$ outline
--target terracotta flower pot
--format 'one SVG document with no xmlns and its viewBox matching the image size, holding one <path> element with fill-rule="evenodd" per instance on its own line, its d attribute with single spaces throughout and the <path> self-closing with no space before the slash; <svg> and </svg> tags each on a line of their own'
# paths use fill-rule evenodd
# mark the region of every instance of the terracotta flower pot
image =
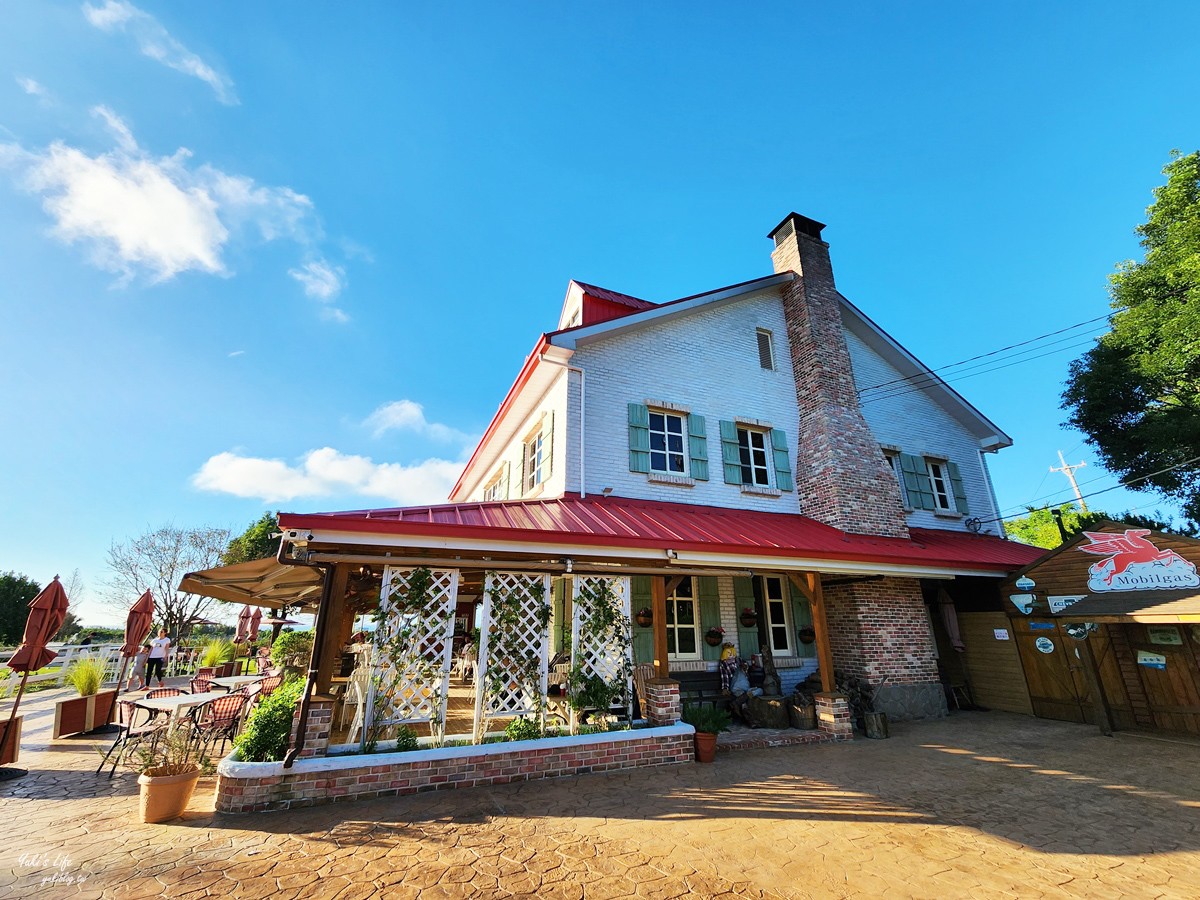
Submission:
<svg viewBox="0 0 1200 900">
<path fill-rule="evenodd" d="M 175 775 L 161 775 L 141 774 L 137 780 L 140 787 L 140 818 L 143 823 L 161 823 L 180 816 L 186 808 L 191 798 L 200 775 L 200 771 L 197 766 L 193 771 Z"/>
<path fill-rule="evenodd" d="M 694 735 L 695 757 L 697 763 L 712 763 L 715 758 L 717 735 L 713 733 L 697 731 Z"/>
</svg>

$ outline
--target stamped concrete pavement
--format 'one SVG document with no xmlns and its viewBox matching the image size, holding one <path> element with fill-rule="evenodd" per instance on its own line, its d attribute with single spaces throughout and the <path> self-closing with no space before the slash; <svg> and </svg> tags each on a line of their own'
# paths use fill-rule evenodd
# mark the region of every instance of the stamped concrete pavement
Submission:
<svg viewBox="0 0 1200 900">
<path fill-rule="evenodd" d="M 1200 746 L 1125 735 L 1105 739 L 1092 728 L 998 713 L 961 713 L 939 722 L 897 725 L 888 741 L 738 751 L 719 755 L 716 763 L 491 787 L 250 816 L 223 816 L 212 813 L 212 779 L 203 779 L 187 814 L 175 823 L 153 826 L 136 822 L 136 778 L 123 772 L 112 780 L 92 774 L 98 759 L 88 738 L 47 741 L 53 696 L 38 695 L 30 705 L 21 763 L 31 774 L 0 785 L 0 898 L 151 897 L 357 898 L 534 896 L 587 898 L 704 896 L 831 897 L 1196 897 L 1200 890 Z"/>
</svg>

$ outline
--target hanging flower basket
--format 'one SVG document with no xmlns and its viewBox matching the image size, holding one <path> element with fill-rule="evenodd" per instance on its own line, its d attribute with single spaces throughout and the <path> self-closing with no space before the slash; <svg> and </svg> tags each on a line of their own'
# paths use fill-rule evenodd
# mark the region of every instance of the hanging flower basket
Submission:
<svg viewBox="0 0 1200 900">
<path fill-rule="evenodd" d="M 752 608 L 744 608 L 740 614 L 740 622 L 743 627 L 750 628 L 757 626 L 757 616 L 756 611 Z"/>
<path fill-rule="evenodd" d="M 635 617 L 636 624 L 642 627 L 650 627 L 653 622 L 653 613 L 650 607 L 643 607 L 636 612 Z"/>
<path fill-rule="evenodd" d="M 723 628 L 715 626 L 709 628 L 704 635 L 705 642 L 710 646 L 719 646 L 723 641 L 725 632 Z"/>
<path fill-rule="evenodd" d="M 806 644 L 812 644 L 816 638 L 815 629 L 811 627 L 802 627 L 798 632 L 798 637 L 801 643 Z"/>
</svg>

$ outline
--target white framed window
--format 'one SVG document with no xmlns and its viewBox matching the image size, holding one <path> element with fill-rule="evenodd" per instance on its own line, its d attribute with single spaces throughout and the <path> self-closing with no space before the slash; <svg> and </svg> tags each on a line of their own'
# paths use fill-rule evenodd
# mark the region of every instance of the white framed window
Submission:
<svg viewBox="0 0 1200 900">
<path fill-rule="evenodd" d="M 666 623 L 668 660 L 696 660 L 701 659 L 699 610 L 694 595 L 692 578 L 685 577 L 666 602 Z"/>
<path fill-rule="evenodd" d="M 505 470 L 502 465 L 501 468 L 496 474 L 491 482 L 484 488 L 483 497 L 484 502 L 492 502 L 506 499 L 507 492 L 505 489 Z"/>
<path fill-rule="evenodd" d="M 756 330 L 757 345 L 759 357 L 760 367 L 765 370 L 775 370 L 775 359 L 773 343 L 773 334 L 768 330 L 760 328 Z"/>
<path fill-rule="evenodd" d="M 956 511 L 955 497 L 946 461 L 927 458 L 926 463 L 932 490 L 935 510 L 950 512 Z"/>
<path fill-rule="evenodd" d="M 737 431 L 742 485 L 770 487 L 770 468 L 768 452 L 768 437 L 765 431 L 739 427 Z"/>
<path fill-rule="evenodd" d="M 650 472 L 686 476 L 688 455 L 685 446 L 686 434 L 686 416 L 649 409 Z"/>
<path fill-rule="evenodd" d="M 767 632 L 773 656 L 795 656 L 795 647 L 793 633 L 790 597 L 781 576 L 761 575 L 754 578 L 754 589 L 756 600 L 760 601 L 766 614 Z"/>
<path fill-rule="evenodd" d="M 526 439 L 524 451 L 524 470 L 522 478 L 523 493 L 527 493 L 533 490 L 545 480 L 546 465 L 545 450 L 545 438 L 540 429 Z"/>
</svg>

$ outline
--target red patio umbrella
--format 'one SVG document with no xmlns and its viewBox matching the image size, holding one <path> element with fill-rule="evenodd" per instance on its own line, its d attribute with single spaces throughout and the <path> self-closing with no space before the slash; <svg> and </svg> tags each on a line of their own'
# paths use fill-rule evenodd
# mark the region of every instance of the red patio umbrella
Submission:
<svg viewBox="0 0 1200 900">
<path fill-rule="evenodd" d="M 53 581 L 30 602 L 30 608 L 21 645 L 7 663 L 9 668 L 23 673 L 22 677 L 5 730 L 5 735 L 12 728 L 29 674 L 45 666 L 56 657 L 57 653 L 46 646 L 62 626 L 68 609 L 68 599 L 57 574 Z M 5 743 L 0 735 L 0 747 Z"/>
<path fill-rule="evenodd" d="M 146 590 L 131 608 L 128 614 L 125 630 L 124 643 L 119 650 L 123 658 L 121 670 L 117 683 L 119 691 L 124 681 L 128 660 L 136 654 L 150 633 L 155 609 L 153 598 L 150 590 Z"/>
<path fill-rule="evenodd" d="M 248 640 L 253 643 L 257 638 L 259 630 L 261 626 L 262 618 L 262 609 L 256 607 L 250 619 L 249 623 Z"/>
<path fill-rule="evenodd" d="M 237 630 L 233 643 L 238 644 L 246 641 L 249 633 L 249 624 L 251 616 L 251 611 L 249 606 L 244 606 L 238 617 Z"/>
</svg>

